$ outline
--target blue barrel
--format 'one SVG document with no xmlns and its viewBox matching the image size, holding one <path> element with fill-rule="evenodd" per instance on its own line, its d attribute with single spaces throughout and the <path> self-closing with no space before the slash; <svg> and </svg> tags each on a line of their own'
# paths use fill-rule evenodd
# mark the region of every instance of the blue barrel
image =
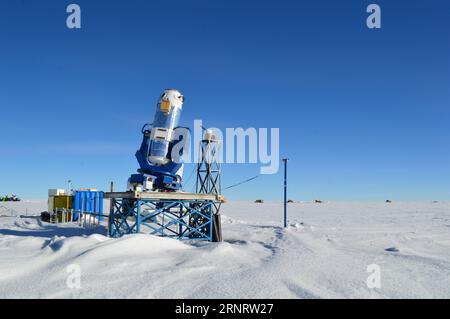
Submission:
<svg viewBox="0 0 450 319">
<path fill-rule="evenodd" d="M 74 209 L 75 211 L 73 219 L 74 221 L 78 221 L 79 217 L 79 212 L 83 212 L 90 213 L 97 216 L 100 222 L 103 218 L 103 192 L 99 191 L 79 190 L 75 191 L 74 200 Z"/>
<path fill-rule="evenodd" d="M 76 191 L 74 195 L 74 199 L 73 208 L 75 212 L 73 214 L 73 221 L 78 221 L 79 219 L 79 213 L 77 212 L 81 211 L 82 206 L 81 203 L 81 192 L 77 191 Z"/>
</svg>

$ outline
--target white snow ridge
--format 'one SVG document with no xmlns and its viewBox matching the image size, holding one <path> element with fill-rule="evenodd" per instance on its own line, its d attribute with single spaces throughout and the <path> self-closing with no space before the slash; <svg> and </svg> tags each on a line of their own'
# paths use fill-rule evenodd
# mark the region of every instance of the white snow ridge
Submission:
<svg viewBox="0 0 450 319">
<path fill-rule="evenodd" d="M 0 215 L 0 298 L 450 298 L 450 203 L 291 203 L 288 208 L 289 226 L 286 230 L 281 227 L 282 205 L 273 203 L 258 204 L 247 202 L 226 203 L 222 207 L 224 243 L 181 241 L 142 234 L 126 236 L 119 239 L 108 238 L 104 227 L 84 229 L 74 225 L 52 225 L 38 221 L 37 214 L 47 206 L 45 202 L 4 203 Z M 371 276 L 378 276 L 378 287 L 367 285 Z M 70 284 L 76 275 L 80 285 Z M 373 264 L 379 272 L 373 273 Z"/>
</svg>

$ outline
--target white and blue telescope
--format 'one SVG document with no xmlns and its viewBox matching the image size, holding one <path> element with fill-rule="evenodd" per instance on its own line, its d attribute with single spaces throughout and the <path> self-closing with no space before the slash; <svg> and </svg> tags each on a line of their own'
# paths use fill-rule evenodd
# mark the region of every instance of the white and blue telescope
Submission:
<svg viewBox="0 0 450 319">
<path fill-rule="evenodd" d="M 143 139 L 140 149 L 136 153 L 136 157 L 140 166 L 138 170 L 138 174 L 132 174 L 128 181 L 128 189 L 135 191 L 176 191 L 181 188 L 181 184 L 183 172 L 183 164 L 181 160 L 183 148 L 176 148 L 176 154 L 172 154 L 175 145 L 179 143 L 184 143 L 182 135 L 178 136 L 175 132 L 178 127 L 179 122 L 184 100 L 184 96 L 176 89 L 166 89 L 157 103 L 154 119 L 152 124 L 145 124 L 142 129 Z"/>
</svg>

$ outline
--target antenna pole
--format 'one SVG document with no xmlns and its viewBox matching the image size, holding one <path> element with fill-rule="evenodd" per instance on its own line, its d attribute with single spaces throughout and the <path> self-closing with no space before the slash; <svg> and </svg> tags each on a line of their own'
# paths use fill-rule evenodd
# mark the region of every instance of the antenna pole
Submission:
<svg viewBox="0 0 450 319">
<path fill-rule="evenodd" d="M 284 158 L 283 160 L 284 164 L 284 228 L 288 227 L 287 226 L 287 163 L 289 159 L 288 158 Z"/>
</svg>

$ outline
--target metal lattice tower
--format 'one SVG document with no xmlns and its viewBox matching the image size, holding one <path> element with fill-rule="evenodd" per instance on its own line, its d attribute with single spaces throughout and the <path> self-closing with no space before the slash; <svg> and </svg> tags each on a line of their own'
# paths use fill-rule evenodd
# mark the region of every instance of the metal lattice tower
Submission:
<svg viewBox="0 0 450 319">
<path fill-rule="evenodd" d="M 204 138 L 200 143 L 199 152 L 199 159 L 197 167 L 197 171 L 196 192 L 200 194 L 208 194 L 221 195 L 221 148 L 222 144 L 220 140 L 217 140 L 211 130 L 206 130 Z M 212 240 L 216 242 L 221 242 L 222 240 L 220 210 L 221 202 L 217 203 L 213 203 L 213 216 L 214 220 L 212 233 L 213 237 Z"/>
<path fill-rule="evenodd" d="M 199 161 L 197 165 L 197 171 L 196 192 L 204 194 L 212 194 L 221 195 L 221 160 L 219 157 L 221 154 L 221 141 L 215 139 L 213 135 L 207 132 L 204 139 L 200 142 L 199 153 Z"/>
</svg>

